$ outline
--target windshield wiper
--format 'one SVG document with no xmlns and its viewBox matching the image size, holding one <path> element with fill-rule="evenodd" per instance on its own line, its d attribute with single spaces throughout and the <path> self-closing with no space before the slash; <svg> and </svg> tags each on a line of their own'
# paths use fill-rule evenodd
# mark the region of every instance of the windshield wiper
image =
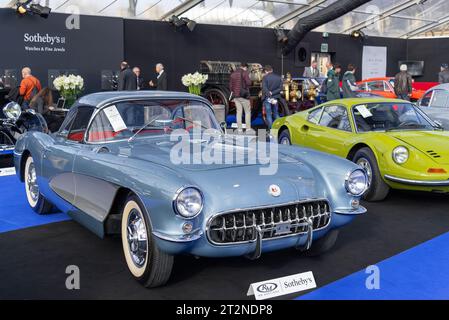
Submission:
<svg viewBox="0 0 449 320">
<path fill-rule="evenodd" d="M 158 116 L 152 119 L 152 120 L 145 124 L 135 132 L 135 134 L 128 139 L 128 142 L 130 142 L 143 130 L 147 127 L 154 123 L 156 121 L 160 119 L 163 115 L 162 114 Z"/>
<path fill-rule="evenodd" d="M 208 130 L 209 128 L 199 123 L 183 117 L 177 116 L 175 120 L 178 119 L 182 119 L 180 120 L 186 121 L 194 125 L 196 124 L 200 124 L 201 128 L 205 130 Z"/>
</svg>

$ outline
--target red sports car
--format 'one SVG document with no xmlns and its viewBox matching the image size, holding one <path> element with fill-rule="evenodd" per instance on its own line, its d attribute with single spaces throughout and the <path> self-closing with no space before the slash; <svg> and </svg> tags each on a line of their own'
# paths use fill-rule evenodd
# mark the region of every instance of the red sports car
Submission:
<svg viewBox="0 0 449 320">
<path fill-rule="evenodd" d="M 386 77 L 382 78 L 372 78 L 360 81 L 356 84 L 359 86 L 361 92 L 369 92 L 373 94 L 388 98 L 396 99 L 397 97 L 394 90 L 394 78 L 390 77 Z M 422 98 L 425 92 L 424 90 L 418 90 L 413 87 L 413 91 L 411 97 L 410 97 L 412 101 L 416 101 Z"/>
</svg>

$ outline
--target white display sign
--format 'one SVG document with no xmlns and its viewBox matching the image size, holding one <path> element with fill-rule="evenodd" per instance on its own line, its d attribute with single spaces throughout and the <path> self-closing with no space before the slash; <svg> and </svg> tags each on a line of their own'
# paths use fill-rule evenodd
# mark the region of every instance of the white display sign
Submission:
<svg viewBox="0 0 449 320">
<path fill-rule="evenodd" d="M 0 176 L 6 176 L 15 175 L 16 173 L 15 168 L 13 167 L 9 168 L 0 168 Z"/>
<path fill-rule="evenodd" d="M 380 77 L 386 77 L 387 67 L 387 47 L 367 46 L 363 46 L 362 71 L 362 78 L 364 79 Z"/>
<path fill-rule="evenodd" d="M 104 109 L 104 111 L 106 116 L 110 122 L 111 126 L 112 126 L 114 131 L 117 132 L 127 129 L 127 127 L 116 107 L 117 106 L 111 106 Z"/>
<path fill-rule="evenodd" d="M 256 300 L 263 300 L 272 298 L 284 295 L 316 288 L 316 283 L 314 277 L 313 272 L 309 271 L 309 272 L 302 273 L 275 279 L 260 282 L 251 284 L 248 291 L 247 295 L 249 296 L 254 295 Z"/>
</svg>

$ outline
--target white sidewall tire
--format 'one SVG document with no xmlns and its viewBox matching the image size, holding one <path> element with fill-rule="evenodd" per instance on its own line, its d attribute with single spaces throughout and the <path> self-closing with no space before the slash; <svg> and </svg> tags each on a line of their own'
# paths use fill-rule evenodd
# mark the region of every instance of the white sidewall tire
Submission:
<svg viewBox="0 0 449 320">
<path fill-rule="evenodd" d="M 33 209 L 36 208 L 37 205 L 39 200 L 39 197 L 35 200 L 34 201 L 29 190 L 28 180 L 28 176 L 29 168 L 31 164 L 34 164 L 33 158 L 30 156 L 29 156 L 26 161 L 25 168 L 24 176 L 25 180 L 25 188 L 27 199 L 29 204 Z"/>
<path fill-rule="evenodd" d="M 130 200 L 126 204 L 123 210 L 121 229 L 122 244 L 125 258 L 128 267 L 133 276 L 137 278 L 141 278 L 144 274 L 147 268 L 149 257 L 149 249 L 150 251 L 149 242 L 149 235 L 147 234 L 147 251 L 145 263 L 142 267 L 138 267 L 134 262 L 131 256 L 127 236 L 128 231 L 127 230 L 127 223 L 130 213 L 133 209 L 137 211 L 142 215 L 142 220 L 146 221 L 144 214 L 141 209 L 137 202 Z M 146 224 L 146 229 L 148 234 L 148 227 Z"/>
</svg>

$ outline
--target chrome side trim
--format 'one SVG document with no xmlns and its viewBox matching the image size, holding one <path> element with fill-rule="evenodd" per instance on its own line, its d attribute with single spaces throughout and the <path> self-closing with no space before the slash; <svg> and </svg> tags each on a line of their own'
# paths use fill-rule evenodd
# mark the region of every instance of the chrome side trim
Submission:
<svg viewBox="0 0 449 320">
<path fill-rule="evenodd" d="M 389 180 L 393 182 L 409 185 L 420 186 L 436 186 L 434 187 L 443 186 L 449 186 L 449 180 L 417 180 L 401 178 L 389 175 L 384 175 L 385 179 Z"/>
</svg>

